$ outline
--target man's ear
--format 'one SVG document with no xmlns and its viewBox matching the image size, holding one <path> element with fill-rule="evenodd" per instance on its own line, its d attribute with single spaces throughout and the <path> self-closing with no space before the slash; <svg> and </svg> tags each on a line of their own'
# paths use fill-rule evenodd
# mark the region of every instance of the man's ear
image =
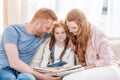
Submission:
<svg viewBox="0 0 120 80">
<path fill-rule="evenodd" d="M 35 21 L 35 25 L 37 25 L 41 22 L 40 21 L 36 19 Z"/>
<path fill-rule="evenodd" d="M 36 20 L 34 24 L 35 24 L 35 25 L 40 27 L 41 25 L 41 24 L 40 20 Z"/>
</svg>

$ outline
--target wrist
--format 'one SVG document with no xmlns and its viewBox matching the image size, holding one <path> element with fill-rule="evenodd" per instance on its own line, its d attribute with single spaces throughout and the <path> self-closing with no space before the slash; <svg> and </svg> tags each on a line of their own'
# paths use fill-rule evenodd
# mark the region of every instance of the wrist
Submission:
<svg viewBox="0 0 120 80">
<path fill-rule="evenodd" d="M 83 67 L 82 66 L 81 70 L 85 70 L 87 68 Z"/>
<path fill-rule="evenodd" d="M 43 74 L 35 70 L 34 69 L 32 74 L 38 79 L 40 79 L 38 78 L 43 76 Z"/>
</svg>

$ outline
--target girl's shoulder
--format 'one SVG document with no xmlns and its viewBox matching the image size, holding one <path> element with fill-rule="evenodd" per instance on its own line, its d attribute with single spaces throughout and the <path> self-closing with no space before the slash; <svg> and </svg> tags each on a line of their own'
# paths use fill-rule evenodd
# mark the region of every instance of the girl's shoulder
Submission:
<svg viewBox="0 0 120 80">
<path fill-rule="evenodd" d="M 66 51 L 70 53 L 74 53 L 74 50 L 70 49 L 72 48 L 67 48 Z"/>
</svg>

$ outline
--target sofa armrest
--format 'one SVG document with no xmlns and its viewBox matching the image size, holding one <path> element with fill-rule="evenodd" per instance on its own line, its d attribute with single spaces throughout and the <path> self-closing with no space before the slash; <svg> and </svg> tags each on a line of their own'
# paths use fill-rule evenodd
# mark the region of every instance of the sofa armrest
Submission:
<svg viewBox="0 0 120 80">
<path fill-rule="evenodd" d="M 114 40 L 110 40 L 110 44 L 114 53 L 116 57 L 120 59 L 120 39 L 112 39 Z"/>
</svg>

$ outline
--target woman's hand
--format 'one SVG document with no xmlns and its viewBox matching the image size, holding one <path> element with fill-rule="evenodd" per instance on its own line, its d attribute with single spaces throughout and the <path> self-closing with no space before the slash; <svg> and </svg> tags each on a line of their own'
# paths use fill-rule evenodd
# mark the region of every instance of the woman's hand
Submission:
<svg viewBox="0 0 120 80">
<path fill-rule="evenodd" d="M 91 64 L 90 65 L 83 67 L 86 69 L 84 70 L 96 67 L 95 64 Z"/>
<path fill-rule="evenodd" d="M 68 47 L 69 49 L 70 47 L 70 49 L 75 51 L 75 45 L 71 42 L 73 41 L 69 40 Z"/>
</svg>

